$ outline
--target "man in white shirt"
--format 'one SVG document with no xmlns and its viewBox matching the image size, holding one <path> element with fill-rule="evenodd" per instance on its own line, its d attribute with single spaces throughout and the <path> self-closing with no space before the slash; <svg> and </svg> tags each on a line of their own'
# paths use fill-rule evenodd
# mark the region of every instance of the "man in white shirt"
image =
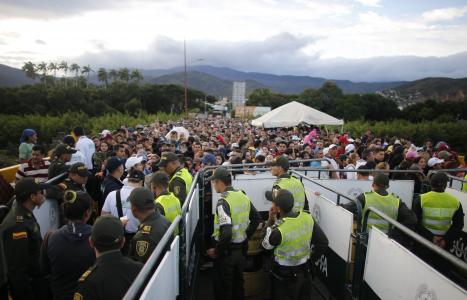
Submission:
<svg viewBox="0 0 467 300">
<path fill-rule="evenodd" d="M 131 239 L 138 230 L 139 222 L 133 215 L 131 211 L 131 204 L 128 198 L 133 189 L 143 186 L 145 176 L 143 172 L 136 170 L 131 170 L 129 174 L 127 186 L 126 184 L 119 190 L 110 192 L 106 198 L 101 213 L 103 215 L 110 214 L 119 218 L 124 226 L 126 239 L 123 251 L 126 253 L 130 244 Z"/>
<path fill-rule="evenodd" d="M 75 135 L 77 139 L 77 141 L 75 147 L 76 150 L 80 151 L 83 155 L 85 159 L 85 164 L 89 171 L 93 169 L 92 158 L 92 157 L 95 151 L 95 145 L 93 141 L 87 137 L 85 136 L 84 129 L 81 127 L 77 127 L 73 129 L 74 136 Z"/>
</svg>

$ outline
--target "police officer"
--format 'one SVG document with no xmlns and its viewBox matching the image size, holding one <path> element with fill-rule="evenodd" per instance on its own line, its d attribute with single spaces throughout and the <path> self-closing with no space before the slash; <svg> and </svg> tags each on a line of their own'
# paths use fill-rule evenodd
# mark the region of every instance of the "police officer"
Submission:
<svg viewBox="0 0 467 300">
<path fill-rule="evenodd" d="M 96 255 L 96 264 L 90 268 L 82 275 L 78 281 L 78 286 L 74 295 L 74 300 L 99 299 L 122 299 L 128 289 L 136 277 L 143 266 L 140 262 L 136 262 L 124 256 L 120 250 L 124 244 L 124 233 L 123 226 L 118 218 L 110 215 L 106 215 L 98 218 L 93 226 L 91 234 L 90 243 L 93 248 Z"/>
<path fill-rule="evenodd" d="M 267 191 L 265 194 L 266 198 L 270 201 L 272 200 L 272 194 L 276 191 L 280 189 L 285 189 L 289 191 L 293 194 L 294 200 L 294 206 L 293 210 L 296 212 L 303 210 L 308 210 L 308 203 L 306 199 L 305 191 L 302 183 L 296 178 L 287 173 L 290 166 L 288 159 L 282 155 L 274 159 L 268 166 L 271 166 L 271 171 L 272 175 L 277 177 L 277 179 L 273 185 L 272 191 Z"/>
<path fill-rule="evenodd" d="M 310 299 L 311 287 L 311 273 L 309 261 L 314 261 L 324 253 L 328 245 L 328 240 L 324 233 L 310 214 L 302 210 L 297 212 L 293 210 L 295 201 L 292 193 L 285 189 L 275 190 L 272 199 L 272 206 L 269 212 L 269 218 L 265 236 L 262 242 L 262 246 L 268 250 L 273 250 L 273 261 L 271 277 L 271 293 L 272 299 L 282 300 L 287 299 L 293 300 L 304 299 Z M 311 251 L 312 244 L 314 246 L 312 255 Z"/>
<path fill-rule="evenodd" d="M 151 185 L 153 194 L 156 196 L 156 206 L 160 213 L 168 219 L 171 223 L 177 216 L 181 215 L 181 207 L 179 199 L 174 195 L 167 190 L 169 183 L 169 178 L 167 174 L 163 172 L 157 172 L 152 176 Z M 175 233 L 178 234 L 178 228 Z"/>
<path fill-rule="evenodd" d="M 147 189 L 141 187 L 139 188 L 135 188 L 130 194 L 129 198 L 131 205 L 131 210 L 133 214 L 140 222 L 138 230 L 133 239 L 130 247 L 129 256 L 141 262 L 145 263 L 162 238 L 163 236 L 170 226 L 170 222 L 156 209 L 153 193 Z"/>
<path fill-rule="evenodd" d="M 49 179 L 53 178 L 69 170 L 69 166 L 65 165 L 71 160 L 72 154 L 76 153 L 76 150 L 65 144 L 60 144 L 53 150 L 53 155 L 54 157 L 49 167 L 48 174 Z"/>
<path fill-rule="evenodd" d="M 223 167 L 215 169 L 213 175 L 207 179 L 212 182 L 216 192 L 221 193 L 221 197 L 217 203 L 214 224 L 214 230 L 213 237 L 215 241 L 215 248 L 208 249 L 207 253 L 210 258 L 214 259 L 213 272 L 213 278 L 215 299 L 244 299 L 243 276 L 243 270 L 246 258 L 247 243 L 249 238 L 253 235 L 257 228 L 260 221 L 260 217 L 256 209 L 244 192 L 239 190 L 234 189 L 231 185 L 231 174 Z"/>
<path fill-rule="evenodd" d="M 41 206 L 44 201 L 44 196 L 43 191 L 49 186 L 45 184 L 36 182 L 35 178 L 24 178 L 16 183 L 15 190 L 16 201 L 0 226 L 0 230 L 6 263 L 7 278 L 10 291 L 13 299 L 46 299 L 46 283 L 40 272 L 39 258 L 42 239 L 39 226 L 32 212 L 35 207 Z"/>
<path fill-rule="evenodd" d="M 87 168 L 84 163 L 79 162 L 72 165 L 69 170 L 68 177 L 68 178 L 64 180 L 63 184 L 65 185 L 65 190 L 82 191 L 86 191 L 85 185 L 86 185 L 88 179 L 89 173 L 88 169 Z"/>
<path fill-rule="evenodd" d="M 445 191 L 447 186 L 448 178 L 445 173 L 435 173 L 430 178 L 431 191 L 427 193 L 422 194 L 420 198 L 414 200 L 413 209 L 418 218 L 417 232 L 425 238 L 441 248 L 448 249 L 452 243 L 462 232 L 464 224 L 464 214 L 462 206 L 458 199 Z"/>
<path fill-rule="evenodd" d="M 186 197 L 190 190 L 193 180 L 191 175 L 187 169 L 183 167 L 180 163 L 179 158 L 175 153 L 171 152 L 166 153 L 162 154 L 161 159 L 158 166 L 166 172 L 170 178 L 169 187 L 169 191 L 173 193 L 180 201 L 182 205 L 185 201 Z"/>
<path fill-rule="evenodd" d="M 378 209 L 393 219 L 396 220 L 407 227 L 414 229 L 417 222 L 417 219 L 415 215 L 397 195 L 388 193 L 387 190 L 389 187 L 389 177 L 383 173 L 379 173 L 374 178 L 372 185 L 373 191 L 364 193 L 358 196 L 357 199 L 360 202 L 363 209 L 362 214 L 365 215 L 369 207 L 373 207 Z M 368 216 L 367 224 L 369 228 L 373 226 L 388 234 L 390 228 L 390 224 L 378 215 L 372 212 L 370 212 Z M 351 202 L 342 206 L 354 214 L 358 211 L 355 202 Z M 391 232 L 393 235 L 395 232 Z"/>
</svg>

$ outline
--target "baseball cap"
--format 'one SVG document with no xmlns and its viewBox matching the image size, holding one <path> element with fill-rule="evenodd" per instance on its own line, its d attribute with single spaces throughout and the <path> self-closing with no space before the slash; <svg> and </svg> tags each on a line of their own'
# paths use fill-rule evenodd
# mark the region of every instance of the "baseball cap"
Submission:
<svg viewBox="0 0 467 300">
<path fill-rule="evenodd" d="M 142 162 L 143 161 L 143 157 L 141 156 L 135 156 L 137 157 L 132 156 L 127 159 L 125 165 L 125 169 L 128 170 L 132 167 Z"/>
<path fill-rule="evenodd" d="M 328 148 L 331 149 L 339 147 L 335 144 L 331 144 Z"/>
<path fill-rule="evenodd" d="M 106 169 L 111 173 L 115 171 L 119 166 L 123 165 L 123 163 L 118 157 L 114 156 L 110 158 L 109 158 L 106 164 Z"/>
<path fill-rule="evenodd" d="M 208 178 L 208 181 L 211 181 L 216 179 L 223 180 L 228 180 L 231 178 L 231 174 L 230 173 L 227 169 L 223 167 L 219 167 L 214 171 L 213 175 Z"/>
<path fill-rule="evenodd" d="M 447 175 L 444 173 L 436 173 L 432 175 L 430 179 L 430 185 L 433 187 L 442 187 L 447 184 L 448 180 L 449 180 Z"/>
<path fill-rule="evenodd" d="M 268 196 L 267 194 L 266 199 L 277 204 L 280 208 L 286 212 L 287 212 L 291 211 L 294 206 L 294 201 L 293 194 L 289 191 L 285 189 L 280 189 L 278 190 L 274 190 L 274 192 L 269 191 Z"/>
<path fill-rule="evenodd" d="M 178 161 L 179 159 L 179 158 L 175 153 L 171 152 L 167 152 L 162 155 L 160 161 L 158 165 L 159 167 L 163 167 L 167 165 L 167 163 L 174 161 Z"/>
<path fill-rule="evenodd" d="M 444 163 L 444 161 L 445 160 L 441 159 L 435 157 L 433 157 L 428 160 L 427 165 L 430 167 L 432 167 L 438 164 Z"/>
<path fill-rule="evenodd" d="M 138 188 L 133 189 L 128 198 L 131 204 L 134 205 L 139 208 L 154 208 L 155 206 L 154 197 L 153 193 L 146 188 L 140 187 Z"/>
<path fill-rule="evenodd" d="M 347 155 L 343 154 L 342 153 L 339 157 L 339 160 L 343 161 L 347 159 Z"/>
<path fill-rule="evenodd" d="M 381 187 L 388 188 L 389 186 L 389 178 L 386 174 L 380 173 L 375 176 L 373 181 L 374 183 L 375 184 Z"/>
<path fill-rule="evenodd" d="M 15 186 L 15 195 L 18 197 L 29 195 L 46 189 L 52 185 L 49 184 L 41 183 L 35 178 L 29 177 L 25 177 L 18 181 Z"/>
<path fill-rule="evenodd" d="M 239 144 L 237 143 L 232 143 L 231 148 L 239 148 Z"/>
<path fill-rule="evenodd" d="M 89 176 L 89 172 L 87 168 L 84 164 L 85 163 L 77 162 L 70 167 L 69 172 L 69 173 L 76 174 L 82 177 L 87 177 Z"/>
<path fill-rule="evenodd" d="M 406 154 L 406 159 L 413 159 L 417 157 L 418 155 L 416 151 L 408 151 Z"/>
<path fill-rule="evenodd" d="M 119 219 L 112 215 L 105 215 L 98 218 L 97 219 L 93 226 L 91 234 L 91 238 L 94 243 L 99 246 L 107 247 L 114 246 L 122 240 L 124 236 L 124 229 L 122 224 Z"/>
<path fill-rule="evenodd" d="M 201 160 L 203 164 L 208 165 L 216 165 L 216 158 L 213 154 L 209 153 L 205 153 Z"/>
<path fill-rule="evenodd" d="M 281 156 L 276 157 L 274 160 L 268 163 L 267 162 L 267 166 L 278 166 L 285 170 L 288 170 L 290 166 L 290 164 L 287 158 L 286 157 L 281 155 Z"/>
<path fill-rule="evenodd" d="M 324 156 L 328 155 L 329 151 L 329 148 L 327 147 L 323 149 L 323 154 Z"/>
<path fill-rule="evenodd" d="M 355 151 L 355 145 L 351 144 L 348 144 L 345 148 L 345 153 L 348 154 L 354 151 Z"/>
<path fill-rule="evenodd" d="M 133 170 L 129 172 L 128 178 L 131 179 L 135 179 L 140 181 L 145 179 L 145 174 L 141 171 L 137 170 Z"/>
<path fill-rule="evenodd" d="M 64 144 L 59 144 L 55 149 L 54 154 L 55 152 L 55 156 L 59 156 L 63 154 L 73 154 L 77 152 L 78 151 L 74 149 L 68 145 Z"/>
</svg>

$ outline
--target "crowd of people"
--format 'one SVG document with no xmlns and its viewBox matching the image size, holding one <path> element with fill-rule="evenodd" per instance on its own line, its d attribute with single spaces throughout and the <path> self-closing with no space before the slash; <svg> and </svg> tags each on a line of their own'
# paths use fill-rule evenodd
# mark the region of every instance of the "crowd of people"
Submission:
<svg viewBox="0 0 467 300">
<path fill-rule="evenodd" d="M 41 142 L 39 133 L 32 129 L 25 129 L 21 137 L 19 148 L 20 165 L 16 175 L 15 197 L 16 201 L 0 227 L 6 263 L 3 285 L 4 296 L 8 292 L 16 299 L 116 299 L 122 297 L 174 219 L 179 215 L 195 174 L 208 166 L 226 167 L 240 165 L 239 172 L 255 174 L 256 164 L 265 163 L 273 168 L 278 166 L 277 177 L 288 179 L 287 183 L 278 181 L 274 188 L 287 190 L 287 184 L 298 185 L 287 173 L 289 167 L 306 167 L 319 171 L 321 178 L 353 180 L 358 179 L 374 180 L 376 185 L 387 186 L 386 178 L 415 180 L 415 193 L 425 193 L 431 170 L 451 169 L 450 174 L 464 178 L 465 172 L 454 170 L 464 167 L 457 153 L 444 142 L 427 140 L 423 145 L 415 145 L 406 137 L 376 137 L 369 129 L 361 136 L 348 132 L 342 133 L 305 125 L 292 128 L 265 129 L 252 127 L 248 121 L 233 119 L 195 119 L 176 122 L 160 122 L 132 127 L 124 126 L 116 130 L 105 130 L 94 136 L 87 135 L 83 128 L 77 127 L 49 152 Z M 206 174 L 207 182 L 214 180 L 216 191 L 226 193 L 224 206 L 217 210 L 217 214 L 208 219 L 210 231 L 219 237 L 219 226 L 234 218 L 230 195 L 245 207 L 245 212 L 239 218 L 256 226 L 260 221 L 255 208 L 232 189 L 229 175 L 217 167 L 216 172 Z M 278 216 L 301 218 L 306 226 L 313 226 L 314 222 L 301 213 L 308 203 L 300 193 L 285 194 L 274 190 L 265 197 L 277 204 Z M 49 233 L 42 238 L 32 210 L 44 202 L 44 195 L 60 204 L 60 229 Z M 280 233 L 271 231 L 264 248 L 281 246 Z M 255 226 L 244 227 L 245 233 L 233 230 L 229 237 L 244 240 L 254 232 Z M 220 238 L 206 254 L 215 260 L 222 252 Z M 320 241 L 321 245 L 328 245 L 325 235 Z M 47 180 L 55 180 L 54 185 L 46 184 Z M 322 232 L 316 223 L 316 232 Z M 59 178 L 66 172 L 66 179 Z"/>
</svg>

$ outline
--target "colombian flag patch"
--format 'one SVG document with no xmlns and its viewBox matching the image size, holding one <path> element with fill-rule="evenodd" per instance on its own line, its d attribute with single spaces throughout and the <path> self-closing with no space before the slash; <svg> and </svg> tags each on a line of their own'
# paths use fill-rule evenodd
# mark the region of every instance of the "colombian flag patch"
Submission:
<svg viewBox="0 0 467 300">
<path fill-rule="evenodd" d="M 27 232 L 23 231 L 24 232 L 19 232 L 13 233 L 12 238 L 14 239 L 18 239 L 27 238 Z"/>
</svg>

